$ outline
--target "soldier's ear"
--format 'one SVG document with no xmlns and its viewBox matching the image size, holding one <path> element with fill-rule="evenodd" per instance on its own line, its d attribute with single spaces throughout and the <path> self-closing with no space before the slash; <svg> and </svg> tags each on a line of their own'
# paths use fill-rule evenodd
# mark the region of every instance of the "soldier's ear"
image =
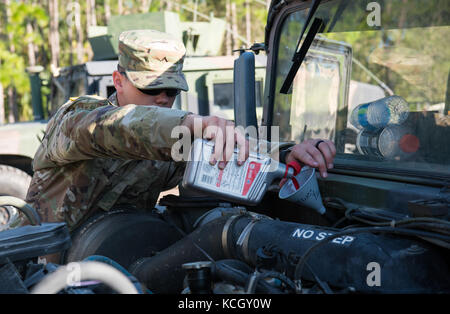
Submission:
<svg viewBox="0 0 450 314">
<path fill-rule="evenodd" d="M 125 79 L 118 71 L 114 71 L 112 75 L 113 79 L 113 83 L 117 92 L 120 93 L 122 93 L 124 88 L 124 79 Z"/>
</svg>

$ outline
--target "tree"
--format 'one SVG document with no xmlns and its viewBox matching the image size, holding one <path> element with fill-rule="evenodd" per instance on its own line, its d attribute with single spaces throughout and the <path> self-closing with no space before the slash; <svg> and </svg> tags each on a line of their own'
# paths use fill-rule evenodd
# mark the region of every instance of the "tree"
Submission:
<svg viewBox="0 0 450 314">
<path fill-rule="evenodd" d="M 232 53 L 232 44 L 231 33 L 232 32 L 228 31 L 226 33 L 226 55 L 231 55 Z M 226 5 L 226 17 L 227 29 L 231 29 L 230 24 L 231 26 L 231 5 L 230 0 L 227 0 Z"/>
<path fill-rule="evenodd" d="M 109 22 L 110 16 L 111 18 L 111 13 L 110 0 L 106 0 L 104 1 L 104 5 L 105 19 L 107 25 Z"/>
<path fill-rule="evenodd" d="M 60 44 L 58 28 L 59 24 L 58 0 L 49 0 L 50 27 L 49 40 L 50 38 L 51 61 L 50 67 L 52 73 L 56 72 L 59 64 L 60 48 Z"/>
<path fill-rule="evenodd" d="M 232 29 L 232 44 L 233 50 L 237 50 L 239 48 L 238 39 L 236 35 L 238 32 L 237 17 L 236 8 L 236 4 L 237 3 L 233 2 L 231 4 L 231 11 Z"/>
<path fill-rule="evenodd" d="M 123 13 L 123 0 L 118 0 L 118 15 L 122 15 Z"/>
<path fill-rule="evenodd" d="M 3 20 L 7 23 L 0 25 L 2 41 L 0 43 L 0 122 L 4 122 L 6 112 L 7 113 L 9 122 L 15 122 L 21 117 L 27 117 L 31 116 L 31 110 L 29 92 L 29 81 L 26 72 L 27 65 L 34 65 L 38 58 L 36 54 L 36 45 L 43 44 L 43 39 L 36 29 L 46 26 L 48 19 L 45 11 L 36 4 L 13 2 L 7 0 L 3 2 L 4 7 Z M 3 91 L 7 89 L 8 108 L 5 108 L 4 95 Z"/>
<path fill-rule="evenodd" d="M 250 8 L 250 2 L 249 0 L 245 0 L 245 7 L 246 25 L 246 36 L 247 42 L 251 42 L 251 25 Z"/>
</svg>

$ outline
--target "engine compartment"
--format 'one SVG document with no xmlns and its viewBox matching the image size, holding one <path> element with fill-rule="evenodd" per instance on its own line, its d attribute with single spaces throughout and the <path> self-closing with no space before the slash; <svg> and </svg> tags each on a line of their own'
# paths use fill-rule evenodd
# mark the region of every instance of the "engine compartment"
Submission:
<svg viewBox="0 0 450 314">
<path fill-rule="evenodd" d="M 131 208 L 117 208 L 108 212 L 101 212 L 91 218 L 68 236 L 65 225 L 53 227 L 45 223 L 16 228 L 0 233 L 0 245 L 8 247 L 13 243 L 27 254 L 17 254 L 17 250 L 2 250 L 0 274 L 9 274 L 9 285 L 2 284 L 12 291 L 31 292 L 62 269 L 66 269 L 70 266 L 98 262 L 109 265 L 118 270 L 137 288 L 137 293 L 172 294 L 312 294 L 383 293 L 446 293 L 450 291 L 448 199 L 442 196 L 438 202 L 412 202 L 406 211 L 376 208 L 344 201 L 323 188 L 327 182 L 320 182 L 326 214 L 322 215 L 311 209 L 278 198 L 276 184 L 272 187 L 258 206 L 244 206 L 193 193 L 180 188 L 180 195 L 165 195 L 153 211 L 144 211 Z M 117 293 L 109 285 L 97 280 L 84 281 L 79 278 L 58 293 Z M 43 263 L 38 257 L 56 252 L 63 252 L 59 263 Z M 53 236 L 48 233 L 53 228 L 58 231 Z M 34 233 L 22 228 L 36 228 Z M 49 245 L 48 240 L 60 242 Z M 333 191 L 340 191 L 338 184 Z M 25 241 L 22 234 L 29 234 Z"/>
</svg>

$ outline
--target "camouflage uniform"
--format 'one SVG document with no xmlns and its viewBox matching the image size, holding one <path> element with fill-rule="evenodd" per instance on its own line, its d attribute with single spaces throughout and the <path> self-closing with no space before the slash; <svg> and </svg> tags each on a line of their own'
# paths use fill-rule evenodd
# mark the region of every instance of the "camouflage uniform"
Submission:
<svg viewBox="0 0 450 314">
<path fill-rule="evenodd" d="M 160 192 L 176 186 L 182 178 L 185 164 L 171 161 L 170 154 L 171 147 L 178 139 L 169 137 L 174 127 L 181 124 L 188 113 L 184 111 L 153 106 L 130 105 L 119 107 L 115 93 L 108 99 L 92 96 L 84 96 L 72 99 L 61 107 L 48 123 L 44 138 L 35 156 L 33 163 L 34 175 L 27 196 L 27 202 L 37 210 L 43 221 L 65 221 L 71 229 L 99 210 L 110 210 L 113 206 L 131 205 L 139 209 L 153 209 Z M 181 71 L 185 52 L 183 44 L 173 39 L 167 34 L 155 31 L 144 30 L 123 32 L 119 38 L 119 64 L 126 70 L 127 76 L 136 87 L 148 89 L 157 88 L 178 88 L 187 91 L 187 83 Z"/>
</svg>

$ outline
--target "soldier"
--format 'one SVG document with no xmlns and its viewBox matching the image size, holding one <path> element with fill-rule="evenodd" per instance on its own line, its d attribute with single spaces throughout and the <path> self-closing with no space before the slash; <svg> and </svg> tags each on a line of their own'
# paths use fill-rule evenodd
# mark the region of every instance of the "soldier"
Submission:
<svg viewBox="0 0 450 314">
<path fill-rule="evenodd" d="M 185 48 L 183 44 L 168 34 L 151 30 L 124 31 L 119 37 L 119 57 L 118 70 L 113 73 L 113 80 L 116 91 L 109 99 L 92 96 L 83 96 L 71 99 L 58 110 L 49 122 L 41 145 L 36 154 L 33 162 L 34 174 L 27 196 L 27 202 L 37 210 L 42 220 L 48 222 L 66 221 L 71 231 L 96 212 L 109 210 L 122 205 L 143 209 L 152 209 L 161 191 L 175 187 L 181 180 L 184 170 L 184 163 L 171 160 L 171 147 L 178 139 L 170 137 L 173 127 L 184 125 L 194 134 L 194 119 L 199 119 L 203 131 L 213 125 L 217 130 L 208 136 L 213 139 L 218 132 L 224 134 L 222 142 L 217 142 L 213 162 L 220 161 L 219 167 L 223 168 L 236 144 L 240 149 L 240 162 L 248 158 L 248 143 L 243 135 L 232 128 L 227 128 L 232 122 L 213 116 L 202 117 L 188 112 L 171 108 L 176 96 L 182 91 L 187 91 L 188 87 L 182 71 Z M 320 141 L 320 150 L 313 145 L 318 141 L 308 141 L 293 147 L 285 155 L 286 162 L 295 159 L 314 167 L 318 167 L 324 174 L 335 156 L 334 144 L 329 141 Z"/>
</svg>

